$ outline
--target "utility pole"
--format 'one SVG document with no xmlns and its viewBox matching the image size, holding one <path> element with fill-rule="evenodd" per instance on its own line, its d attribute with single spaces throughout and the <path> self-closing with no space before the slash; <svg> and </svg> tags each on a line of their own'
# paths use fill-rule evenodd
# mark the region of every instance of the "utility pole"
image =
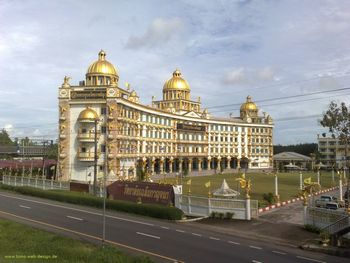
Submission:
<svg viewBox="0 0 350 263">
<path fill-rule="evenodd" d="M 43 140 L 43 154 L 42 169 L 42 176 L 44 179 L 45 171 L 44 173 L 45 169 L 45 162 L 46 146 L 46 140 Z"/>
<path fill-rule="evenodd" d="M 105 217 L 106 211 L 106 179 L 108 172 L 108 144 L 107 146 L 108 138 L 108 129 L 106 129 L 105 140 L 105 165 L 103 181 L 103 218 L 102 241 L 102 246 L 104 247 L 105 240 L 106 224 L 106 215 Z M 108 107 L 106 107 L 106 116 L 109 116 Z M 108 119 L 107 117 L 106 120 Z"/>
<path fill-rule="evenodd" d="M 96 197 L 96 193 L 97 175 L 97 162 L 98 158 L 97 151 L 97 117 L 94 121 L 94 130 L 95 128 L 94 135 L 94 174 L 93 189 L 93 193 Z"/>
</svg>

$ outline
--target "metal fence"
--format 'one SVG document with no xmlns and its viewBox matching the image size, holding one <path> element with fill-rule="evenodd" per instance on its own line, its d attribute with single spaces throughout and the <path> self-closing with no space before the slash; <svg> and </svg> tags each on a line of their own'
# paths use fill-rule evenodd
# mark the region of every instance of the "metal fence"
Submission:
<svg viewBox="0 0 350 263">
<path fill-rule="evenodd" d="M 327 209 L 314 207 L 308 207 L 306 213 L 306 224 L 315 226 L 322 229 L 334 223 L 343 218 L 347 215 L 346 211 L 334 210 Z"/>
<path fill-rule="evenodd" d="M 179 195 L 175 195 L 175 206 L 182 210 L 186 215 L 199 216 L 209 216 L 212 212 L 227 213 L 233 213 L 233 219 L 246 219 L 246 209 L 247 201 L 245 200 L 232 199 L 212 198 L 201 197 L 193 196 Z M 250 200 L 251 218 L 258 218 L 258 200 Z"/>
<path fill-rule="evenodd" d="M 28 186 L 42 189 L 46 190 L 47 189 L 68 190 L 70 190 L 69 182 L 64 182 L 45 179 L 38 177 L 23 177 L 13 176 L 3 175 L 3 178 L 2 183 L 6 185 L 19 186 Z"/>
</svg>

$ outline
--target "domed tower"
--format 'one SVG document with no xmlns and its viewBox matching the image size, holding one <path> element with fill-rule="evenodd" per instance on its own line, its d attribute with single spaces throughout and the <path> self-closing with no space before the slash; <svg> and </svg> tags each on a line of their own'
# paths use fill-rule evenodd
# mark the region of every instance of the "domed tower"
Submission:
<svg viewBox="0 0 350 263">
<path fill-rule="evenodd" d="M 190 87 L 187 81 L 181 77 L 181 72 L 177 68 L 173 73 L 173 77 L 166 81 L 163 87 L 163 100 L 159 101 L 152 101 L 152 104 L 156 107 L 160 109 L 169 111 L 174 112 L 174 111 L 178 114 L 185 114 L 192 111 L 198 113 L 201 111 L 201 106 L 200 99 L 197 101 L 191 101 L 190 96 Z"/>
<path fill-rule="evenodd" d="M 163 87 L 163 100 L 172 100 L 181 99 L 190 100 L 190 87 L 187 81 L 181 77 L 181 73 L 177 68 L 173 73 L 173 77 L 165 82 L 164 86 Z"/>
<path fill-rule="evenodd" d="M 113 64 L 109 62 L 105 59 L 106 55 L 106 53 L 102 50 L 101 50 L 98 55 L 98 60 L 92 63 L 89 67 L 86 74 L 86 85 L 89 86 L 108 85 L 118 83 L 119 79 L 119 76 L 117 71 Z"/>
<path fill-rule="evenodd" d="M 249 120 L 253 122 L 258 118 L 258 109 L 256 105 L 252 100 L 251 96 L 249 94 L 246 99 L 246 102 L 241 105 L 240 111 L 240 115 L 241 119 Z"/>
</svg>

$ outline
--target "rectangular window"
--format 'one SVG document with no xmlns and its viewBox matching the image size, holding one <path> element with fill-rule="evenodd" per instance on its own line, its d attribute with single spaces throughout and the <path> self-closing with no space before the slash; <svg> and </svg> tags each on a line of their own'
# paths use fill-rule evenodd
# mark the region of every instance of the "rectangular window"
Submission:
<svg viewBox="0 0 350 263">
<path fill-rule="evenodd" d="M 101 126 L 101 132 L 102 134 L 106 134 L 106 126 Z"/>
<path fill-rule="evenodd" d="M 101 152 L 104 153 L 106 152 L 106 145 L 102 144 L 101 147 Z"/>
<path fill-rule="evenodd" d="M 101 115 L 106 115 L 107 111 L 106 107 L 102 107 L 101 110 Z"/>
</svg>

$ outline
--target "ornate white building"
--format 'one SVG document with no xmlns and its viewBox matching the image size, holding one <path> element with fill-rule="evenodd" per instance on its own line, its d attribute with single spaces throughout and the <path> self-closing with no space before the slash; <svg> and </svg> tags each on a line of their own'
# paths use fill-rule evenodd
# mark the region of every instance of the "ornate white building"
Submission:
<svg viewBox="0 0 350 263">
<path fill-rule="evenodd" d="M 241 105 L 239 117 L 218 118 L 211 116 L 207 110 L 202 110 L 200 98 L 195 101 L 191 100 L 191 91 L 188 82 L 182 78 L 180 70 L 175 70 L 171 78 L 164 83 L 163 90 L 163 99 L 159 101 L 153 101 L 151 106 L 141 104 L 135 90 L 130 90 L 130 86 L 125 89 L 121 88 L 118 83 L 119 79 L 118 71 L 111 63 L 106 60 L 106 53 L 100 50 L 98 59 L 89 66 L 86 75 L 86 79 L 75 86 L 69 84 L 69 78 L 65 77 L 64 82 L 59 89 L 59 174 L 61 180 L 91 181 L 94 167 L 97 167 L 97 173 L 100 178 L 107 171 L 110 180 L 123 179 L 132 179 L 136 177 L 137 172 L 146 171 L 152 174 L 157 173 L 173 173 L 177 172 L 196 173 L 214 173 L 218 170 L 243 169 L 265 169 L 272 168 L 273 145 L 272 140 L 273 125 L 272 118 L 266 114 L 260 116 L 256 105 L 248 95 L 246 102 Z"/>
</svg>

